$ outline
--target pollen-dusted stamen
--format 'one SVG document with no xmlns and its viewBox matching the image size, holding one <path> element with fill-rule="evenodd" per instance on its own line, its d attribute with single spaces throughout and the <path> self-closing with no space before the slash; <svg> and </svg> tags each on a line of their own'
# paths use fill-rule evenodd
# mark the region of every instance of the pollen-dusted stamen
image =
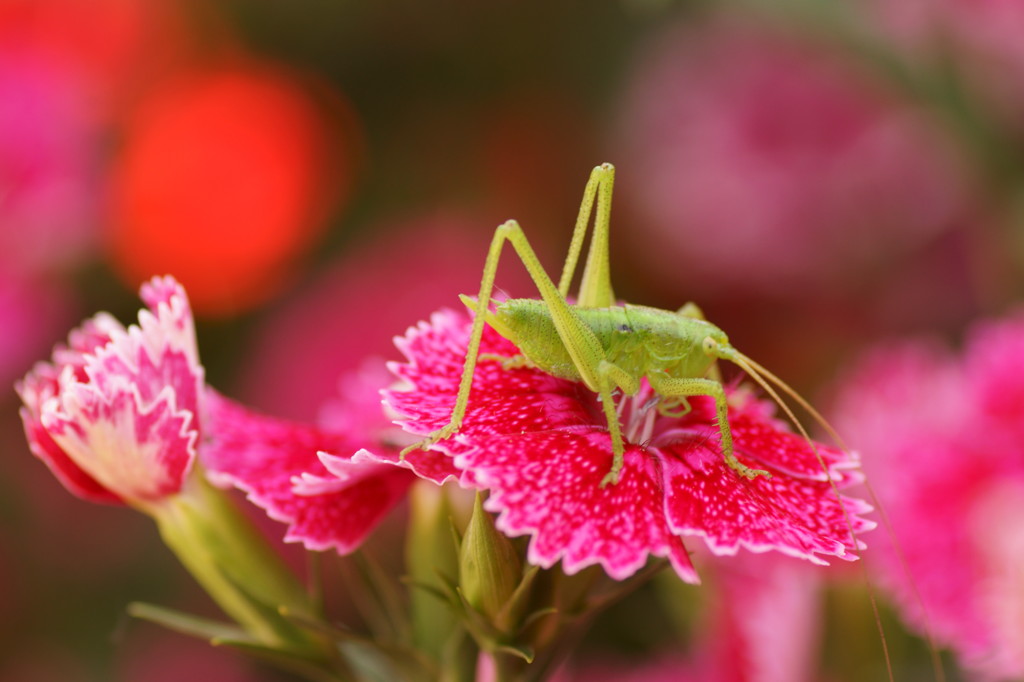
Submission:
<svg viewBox="0 0 1024 682">
<path fill-rule="evenodd" d="M 649 385 L 644 383 L 640 391 L 632 396 L 623 396 L 620 402 L 620 421 L 625 439 L 629 442 L 640 445 L 644 445 L 649 442 L 653 434 L 658 413 L 655 407 L 659 401 L 659 397 L 651 390 Z"/>
</svg>

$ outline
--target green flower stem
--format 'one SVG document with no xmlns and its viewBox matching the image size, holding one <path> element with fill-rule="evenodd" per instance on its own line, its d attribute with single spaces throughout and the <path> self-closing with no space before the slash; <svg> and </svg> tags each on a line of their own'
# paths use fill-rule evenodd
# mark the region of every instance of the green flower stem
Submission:
<svg viewBox="0 0 1024 682">
<path fill-rule="evenodd" d="M 282 617 L 280 609 L 310 619 L 319 620 L 309 596 L 301 584 L 225 494 L 206 483 L 200 471 L 194 473 L 183 492 L 145 510 L 155 518 L 164 541 L 194 577 L 224 611 L 244 628 L 258 643 L 277 649 L 315 658 L 324 658 L 327 651 L 321 641 Z"/>
</svg>

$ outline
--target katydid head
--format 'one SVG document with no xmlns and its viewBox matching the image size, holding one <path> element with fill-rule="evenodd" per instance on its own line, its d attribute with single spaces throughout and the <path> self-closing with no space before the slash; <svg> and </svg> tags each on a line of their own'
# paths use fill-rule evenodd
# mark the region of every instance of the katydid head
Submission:
<svg viewBox="0 0 1024 682">
<path fill-rule="evenodd" d="M 728 354 L 736 351 L 730 346 L 727 335 L 721 330 L 709 324 L 710 330 L 703 340 L 702 345 L 703 352 L 709 356 L 715 358 L 728 360 L 731 358 Z"/>
</svg>

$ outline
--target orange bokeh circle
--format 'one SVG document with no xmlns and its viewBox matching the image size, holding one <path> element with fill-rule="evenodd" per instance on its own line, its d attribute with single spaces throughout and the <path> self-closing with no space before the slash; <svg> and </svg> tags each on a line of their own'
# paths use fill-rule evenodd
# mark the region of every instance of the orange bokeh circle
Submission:
<svg viewBox="0 0 1024 682">
<path fill-rule="evenodd" d="M 318 97 L 309 80 L 275 66 L 249 61 L 178 75 L 151 92 L 130 115 L 113 173 L 109 238 L 110 257 L 115 270 L 133 285 L 155 274 L 171 273 L 183 282 L 198 313 L 228 315 L 248 309 L 275 294 L 300 256 L 313 244 L 347 190 L 352 174 L 351 143 L 346 140 L 339 96 Z"/>
</svg>

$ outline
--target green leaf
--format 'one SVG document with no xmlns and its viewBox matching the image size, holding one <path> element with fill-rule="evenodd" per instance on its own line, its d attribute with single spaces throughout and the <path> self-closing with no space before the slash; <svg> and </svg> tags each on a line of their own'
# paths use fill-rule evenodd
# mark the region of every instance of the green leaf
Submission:
<svg viewBox="0 0 1024 682">
<path fill-rule="evenodd" d="M 127 613 L 135 618 L 155 623 L 176 632 L 210 641 L 226 639 L 255 642 L 243 629 L 237 626 L 192 615 L 168 608 L 141 602 L 133 602 L 127 606 Z"/>
</svg>

